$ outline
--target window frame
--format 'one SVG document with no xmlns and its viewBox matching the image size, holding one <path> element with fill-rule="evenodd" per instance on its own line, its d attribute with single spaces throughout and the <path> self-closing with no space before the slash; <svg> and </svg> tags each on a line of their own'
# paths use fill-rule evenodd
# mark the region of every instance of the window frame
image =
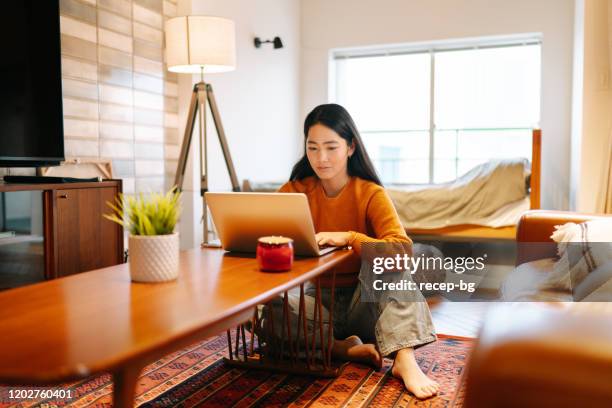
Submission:
<svg viewBox="0 0 612 408">
<path fill-rule="evenodd" d="M 446 40 L 405 44 L 393 44 L 376 46 L 341 48 L 330 50 L 328 62 L 328 101 L 333 102 L 337 101 L 337 78 L 336 61 L 346 59 L 379 57 L 384 56 L 393 56 L 411 54 L 430 54 L 430 98 L 429 121 L 429 171 L 427 183 L 404 183 L 412 185 L 434 184 L 435 148 L 434 144 L 436 131 L 453 130 L 457 131 L 496 130 L 494 128 L 446 129 L 436 129 L 435 120 L 435 72 L 436 54 L 451 51 L 472 50 L 536 45 L 540 46 L 540 54 L 542 50 L 542 33 L 525 33 L 506 36 L 482 37 L 454 40 Z M 527 128 L 511 127 L 502 130 L 529 130 L 533 128 Z M 368 130 L 368 133 L 382 133 L 386 130 Z M 405 129 L 397 132 L 409 132 L 413 129 Z M 396 185 L 402 184 L 392 183 Z"/>
</svg>

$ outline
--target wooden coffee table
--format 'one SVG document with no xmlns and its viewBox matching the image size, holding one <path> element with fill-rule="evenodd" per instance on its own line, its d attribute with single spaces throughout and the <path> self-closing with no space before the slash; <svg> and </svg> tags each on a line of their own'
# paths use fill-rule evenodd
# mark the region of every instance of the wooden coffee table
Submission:
<svg viewBox="0 0 612 408">
<path fill-rule="evenodd" d="M 254 257 L 229 254 L 220 249 L 207 248 L 182 252 L 180 256 L 180 275 L 177 281 L 156 284 L 134 283 L 130 281 L 128 264 L 124 264 L 7 291 L 0 293 L 0 383 L 33 386 L 54 384 L 80 379 L 102 372 L 112 372 L 114 384 L 113 390 L 114 406 L 121 407 L 133 406 L 136 382 L 142 367 L 173 351 L 252 319 L 254 307 L 321 275 L 349 258 L 353 251 L 339 250 L 318 258 L 297 258 L 291 271 L 280 273 L 259 272 Z"/>
</svg>

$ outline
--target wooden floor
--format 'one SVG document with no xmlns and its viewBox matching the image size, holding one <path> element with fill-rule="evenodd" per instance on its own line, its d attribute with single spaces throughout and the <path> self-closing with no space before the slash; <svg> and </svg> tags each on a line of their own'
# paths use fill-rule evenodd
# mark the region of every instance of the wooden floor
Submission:
<svg viewBox="0 0 612 408">
<path fill-rule="evenodd" d="M 495 299 L 500 286 L 507 276 L 514 268 L 516 256 L 516 246 L 513 241 L 503 242 L 438 242 L 433 244 L 446 256 L 453 257 L 478 257 L 483 256 L 487 257 L 487 265 L 486 274 L 480 275 L 480 280 L 476 280 L 479 288 L 478 293 L 465 299 L 478 299 L 490 301 L 457 301 L 453 302 L 448 300 L 437 302 L 433 301 L 430 306 L 435 328 L 437 333 L 466 337 L 477 337 L 486 313 L 490 308 L 495 306 Z"/>
<path fill-rule="evenodd" d="M 444 301 L 430 306 L 435 328 L 438 334 L 445 334 L 466 337 L 477 337 L 485 315 L 489 307 L 494 305 L 490 302 L 457 302 Z"/>
</svg>

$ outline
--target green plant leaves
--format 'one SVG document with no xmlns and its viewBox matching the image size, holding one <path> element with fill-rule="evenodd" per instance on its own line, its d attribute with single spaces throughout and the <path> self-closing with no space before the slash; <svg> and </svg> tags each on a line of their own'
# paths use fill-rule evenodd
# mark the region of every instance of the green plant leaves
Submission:
<svg viewBox="0 0 612 408">
<path fill-rule="evenodd" d="M 133 196 L 126 196 L 122 194 L 115 198 L 115 203 L 107 202 L 107 204 L 113 211 L 113 213 L 102 215 L 107 219 L 117 223 L 128 229 L 132 235 L 163 235 L 172 234 L 179 218 L 180 212 L 180 204 L 179 200 L 181 194 L 175 185 L 166 194 L 153 193 L 146 197 L 141 193 L 137 198 Z"/>
</svg>

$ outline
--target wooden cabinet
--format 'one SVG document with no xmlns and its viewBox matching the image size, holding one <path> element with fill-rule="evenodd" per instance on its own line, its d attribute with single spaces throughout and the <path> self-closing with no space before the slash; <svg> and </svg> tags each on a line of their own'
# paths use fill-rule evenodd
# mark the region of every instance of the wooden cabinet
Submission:
<svg viewBox="0 0 612 408">
<path fill-rule="evenodd" d="M 105 202 L 112 202 L 121 191 L 121 180 L 109 180 L 100 182 L 57 184 L 29 185 L 1 184 L 0 191 L 43 190 L 43 214 L 45 278 L 51 279 L 123 263 L 123 227 L 104 218 L 103 214 L 112 212 Z"/>
<path fill-rule="evenodd" d="M 51 200 L 49 208 L 51 235 L 53 243 L 49 242 L 49 255 L 47 272 L 49 278 L 65 276 L 85 271 L 96 269 L 121 263 L 123 255 L 122 230 L 117 224 L 105 219 L 102 215 L 111 211 L 106 202 L 112 202 L 119 191 L 117 186 L 91 188 L 71 188 L 47 191 L 44 200 Z"/>
</svg>

